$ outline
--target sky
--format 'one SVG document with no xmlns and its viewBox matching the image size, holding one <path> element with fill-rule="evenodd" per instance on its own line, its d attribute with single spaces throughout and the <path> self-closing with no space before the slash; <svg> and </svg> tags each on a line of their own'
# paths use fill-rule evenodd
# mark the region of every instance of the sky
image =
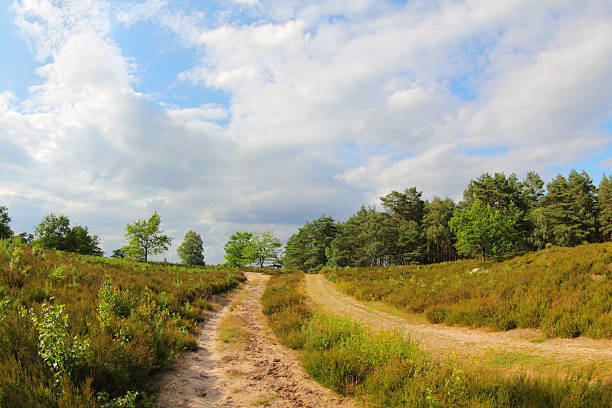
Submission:
<svg viewBox="0 0 612 408">
<path fill-rule="evenodd" d="M 32 232 L 47 213 L 63 214 L 98 235 L 106 255 L 125 244 L 125 224 L 159 213 L 164 231 L 174 239 L 171 249 L 157 259 L 177 260 L 176 249 L 189 229 L 202 234 L 207 264 L 223 262 L 223 245 L 234 231 L 272 231 L 284 241 L 306 222 L 325 214 L 344 221 L 363 204 L 379 205 L 379 196 L 415 185 L 428 200 L 437 195 L 459 199 L 468 182 L 484 172 L 516 173 L 521 178 L 534 169 L 547 181 L 572 169 L 586 170 L 598 185 L 602 173 L 612 173 L 612 3 L 608 0 L 469 0 L 439 1 L 359 0 L 137 0 L 10 0 L 0 4 L 0 205 L 7 206 L 14 232 Z"/>
</svg>

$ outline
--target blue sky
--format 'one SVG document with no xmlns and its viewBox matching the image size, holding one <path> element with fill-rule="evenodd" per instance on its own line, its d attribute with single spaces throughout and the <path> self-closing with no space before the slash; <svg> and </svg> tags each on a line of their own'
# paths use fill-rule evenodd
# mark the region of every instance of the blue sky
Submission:
<svg viewBox="0 0 612 408">
<path fill-rule="evenodd" d="M 547 181 L 574 168 L 587 171 L 597 184 L 603 172 L 612 173 L 612 5 L 607 1 L 470 1 L 314 0 L 117 1 L 109 0 L 15 0 L 0 7 L 0 201 L 9 208 L 14 230 L 31 232 L 47 212 L 62 213 L 100 235 L 106 253 L 122 245 L 125 224 L 159 211 L 165 229 L 176 241 L 166 258 L 176 260 L 175 249 L 189 228 L 203 235 L 208 263 L 223 262 L 223 243 L 236 230 L 272 231 L 284 240 L 306 221 L 324 213 L 343 220 L 364 204 L 378 204 L 378 196 L 416 185 L 429 199 L 435 195 L 459 198 L 468 181 L 486 171 L 524 174 L 536 169 Z"/>
</svg>

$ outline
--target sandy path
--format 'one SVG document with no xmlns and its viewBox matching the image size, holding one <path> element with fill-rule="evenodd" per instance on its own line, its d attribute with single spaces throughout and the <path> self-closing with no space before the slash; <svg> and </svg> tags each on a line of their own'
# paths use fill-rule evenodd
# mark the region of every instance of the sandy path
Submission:
<svg viewBox="0 0 612 408">
<path fill-rule="evenodd" d="M 300 366 L 296 353 L 275 343 L 274 336 L 265 322 L 259 301 L 269 277 L 260 274 L 246 273 L 248 280 L 244 288 L 233 297 L 233 306 L 227 305 L 210 319 L 202 329 L 198 343 L 200 349 L 196 352 L 183 354 L 172 367 L 159 379 L 161 387 L 157 402 L 160 407 L 250 407 L 256 406 L 275 407 L 357 407 L 351 400 L 337 396 L 308 377 Z M 219 340 L 219 328 L 223 320 L 229 316 L 244 323 L 242 329 L 246 332 L 245 341 L 228 345 Z"/>
<path fill-rule="evenodd" d="M 571 367 L 580 368 L 597 363 L 597 376 L 607 381 L 612 380 L 612 340 L 596 340 L 587 338 L 567 339 L 551 339 L 538 344 L 530 341 L 542 335 L 538 330 L 528 329 L 518 329 L 505 332 L 496 332 L 485 329 L 474 329 L 441 325 L 412 323 L 403 318 L 376 310 L 342 293 L 322 275 L 312 275 L 306 274 L 306 293 L 322 308 L 337 315 L 349 317 L 364 321 L 370 327 L 378 329 L 400 328 L 417 341 L 424 349 L 439 355 L 455 351 L 462 354 L 482 357 L 488 354 L 503 352 L 514 353 L 521 353 L 530 357 L 520 363 L 529 369 L 534 368 L 528 366 L 545 366 L 549 369 L 558 364 L 556 368 Z"/>
</svg>

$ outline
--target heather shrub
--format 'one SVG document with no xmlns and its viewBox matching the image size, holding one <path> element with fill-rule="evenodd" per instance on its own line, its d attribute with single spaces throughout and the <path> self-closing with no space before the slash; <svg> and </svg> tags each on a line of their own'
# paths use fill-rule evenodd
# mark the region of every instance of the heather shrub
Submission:
<svg viewBox="0 0 612 408">
<path fill-rule="evenodd" d="M 304 368 L 316 380 L 341 394 L 352 396 L 363 402 L 365 406 L 384 407 L 602 407 L 612 405 L 612 386 L 593 381 L 588 375 L 563 379 L 530 377 L 519 374 L 512 374 L 500 369 L 487 368 L 451 358 L 434 359 L 419 349 L 417 344 L 396 331 L 372 331 L 355 321 L 318 312 L 305 314 L 297 313 L 304 303 L 286 302 L 301 296 L 302 274 L 294 274 L 271 278 L 262 299 L 270 312 L 268 318 L 275 333 L 283 343 L 299 333 L 302 340 L 295 348 L 299 349 Z M 282 325 L 278 320 L 287 315 L 293 316 L 292 325 Z M 285 309 L 276 306 L 275 301 L 285 305 Z"/>
<path fill-rule="evenodd" d="M 241 271 L 226 268 L 204 267 L 178 267 L 167 264 L 147 264 L 121 259 L 109 259 L 30 247 L 13 240 L 0 240 L 0 407 L 124 407 L 139 406 L 145 403 L 147 381 L 152 372 L 161 369 L 174 360 L 179 352 L 198 348 L 195 338 L 205 311 L 211 309 L 210 296 L 228 291 L 245 279 Z"/>
<path fill-rule="evenodd" d="M 338 288 L 362 301 L 381 301 L 402 310 L 412 313 L 424 313 L 431 322 L 474 327 L 488 327 L 498 330 L 510 330 L 516 328 L 540 328 L 550 337 L 575 337 L 583 335 L 595 338 L 612 338 L 610 294 L 612 290 L 612 243 L 589 244 L 568 248 L 550 246 L 544 250 L 501 261 L 490 261 L 483 265 L 480 261 L 466 260 L 429 265 L 392 267 L 346 268 L 323 270 L 326 275 L 333 278 Z"/>
</svg>

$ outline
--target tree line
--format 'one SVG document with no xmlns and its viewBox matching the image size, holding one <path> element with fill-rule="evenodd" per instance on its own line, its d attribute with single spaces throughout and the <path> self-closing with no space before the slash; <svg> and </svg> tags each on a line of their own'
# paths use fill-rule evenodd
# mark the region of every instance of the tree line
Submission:
<svg viewBox="0 0 612 408">
<path fill-rule="evenodd" d="M 70 226 L 70 219 L 63 215 L 47 214 L 35 230 L 35 235 L 24 233 L 15 236 L 23 242 L 45 248 L 79 253 L 84 255 L 103 256 L 98 236 L 90 233 L 87 226 Z M 235 232 L 225 245 L 225 256 L 228 266 L 241 267 L 246 265 L 255 264 L 261 267 L 267 266 L 280 267 L 280 253 L 282 249 L 282 243 L 270 230 L 259 234 L 248 232 Z M 127 241 L 126 245 L 113 251 L 111 257 L 116 258 L 124 258 L 147 262 L 152 255 L 158 255 L 167 251 L 173 239 L 161 230 L 161 219 L 156 211 L 147 219 L 139 219 L 126 226 L 125 237 Z M 184 239 L 177 249 L 177 254 L 184 265 L 205 265 L 202 236 L 191 230 L 186 232 Z M 14 234 L 9 225 L 11 221 L 7 207 L 0 205 L 0 239 L 13 238 Z"/>
<path fill-rule="evenodd" d="M 88 227 L 78 225 L 71 227 L 69 217 L 62 215 L 58 216 L 52 213 L 45 216 L 33 234 L 25 233 L 15 235 L 9 225 L 11 221 L 6 206 L 0 206 L 0 239 L 16 238 L 27 244 L 35 245 L 42 248 L 73 252 L 85 255 L 98 256 L 104 255 L 100 245 L 100 241 L 98 236 L 89 232 Z M 113 251 L 111 257 L 116 258 L 125 258 L 147 262 L 150 256 L 160 254 L 167 251 L 172 241 L 160 228 L 161 219 L 155 211 L 148 219 L 140 219 L 126 226 L 126 234 L 127 244 L 120 248 Z M 185 235 L 184 240 L 176 251 L 182 263 L 192 265 L 204 265 L 203 243 L 200 235 L 190 230 Z"/>
<path fill-rule="evenodd" d="M 567 177 L 560 175 L 546 185 L 536 172 L 530 171 L 522 181 L 514 174 L 507 176 L 503 173 L 485 173 L 469 182 L 463 193 L 463 199 L 457 203 L 449 198 L 434 197 L 431 201 L 422 198 L 422 192 L 415 187 L 406 188 L 403 192 L 394 191 L 380 198 L 383 210 L 379 211 L 373 206 L 363 206 L 345 222 L 339 222 L 325 215 L 308 222 L 289 238 L 285 247 L 284 266 L 292 269 L 315 270 L 324 266 L 334 267 L 421 264 L 455 260 L 460 257 L 480 257 L 484 260 L 491 256 L 541 249 L 546 245 L 573 246 L 586 242 L 608 241 L 612 236 L 612 177 L 603 175 L 600 185 L 596 187 L 587 172 L 572 170 Z"/>
</svg>

